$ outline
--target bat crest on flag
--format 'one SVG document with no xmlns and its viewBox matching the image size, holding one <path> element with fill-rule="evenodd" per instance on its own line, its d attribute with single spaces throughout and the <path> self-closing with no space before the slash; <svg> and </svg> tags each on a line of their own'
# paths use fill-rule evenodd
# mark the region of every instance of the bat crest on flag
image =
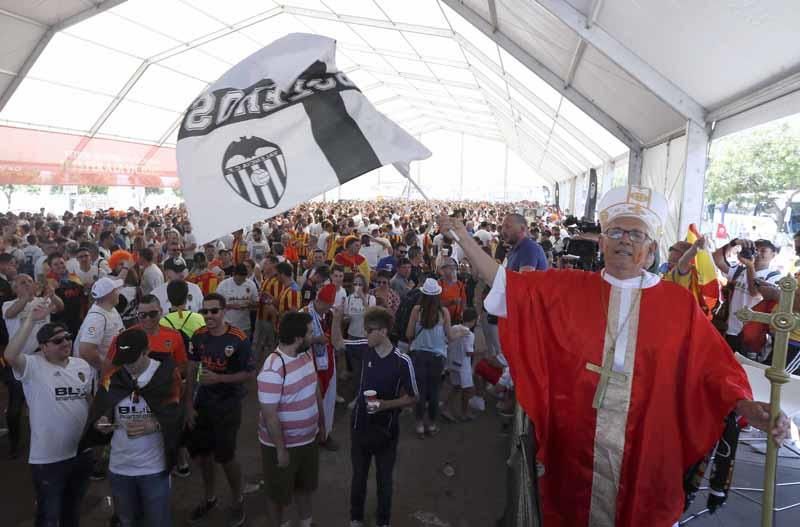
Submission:
<svg viewBox="0 0 800 527">
<path fill-rule="evenodd" d="M 271 209 L 277 206 L 285 192 L 287 184 L 287 174 L 285 158 L 279 146 L 262 138 L 252 137 L 242 137 L 229 145 L 224 153 L 222 163 L 222 172 L 227 183 L 239 196 L 256 206 L 266 209 Z"/>
</svg>

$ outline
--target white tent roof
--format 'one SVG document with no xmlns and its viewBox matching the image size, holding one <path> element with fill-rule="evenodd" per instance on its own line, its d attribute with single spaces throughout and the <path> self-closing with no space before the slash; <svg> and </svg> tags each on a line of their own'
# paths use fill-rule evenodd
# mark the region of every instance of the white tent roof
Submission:
<svg viewBox="0 0 800 527">
<path fill-rule="evenodd" d="M 800 47 L 794 45 L 800 16 L 794 0 L 713 2 L 640 0 L 213 0 L 46 0 L 38 2 L 0 0 L 0 33 L 5 37 L 0 59 L 0 124 L 75 132 L 88 137 L 123 139 L 157 145 L 174 145 L 181 113 L 208 84 L 253 51 L 290 32 L 314 32 L 338 40 L 338 64 L 381 110 L 415 135 L 442 129 L 504 141 L 546 182 L 562 181 L 619 157 L 629 148 L 638 149 L 684 132 L 687 120 L 703 123 L 729 118 L 739 128 L 754 120 L 741 118 L 752 108 L 771 108 L 771 116 L 797 109 L 797 105 L 774 107 L 774 103 L 798 95 Z"/>
</svg>

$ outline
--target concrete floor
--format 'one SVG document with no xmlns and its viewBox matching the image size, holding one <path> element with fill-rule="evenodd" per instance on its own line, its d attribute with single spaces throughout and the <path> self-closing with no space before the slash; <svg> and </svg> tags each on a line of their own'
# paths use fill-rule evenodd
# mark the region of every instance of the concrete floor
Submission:
<svg viewBox="0 0 800 527">
<path fill-rule="evenodd" d="M 508 454 L 509 436 L 501 433 L 500 419 L 491 411 L 473 423 L 444 425 L 436 438 L 420 441 L 412 433 L 413 417 L 405 413 L 401 418 L 402 431 L 395 474 L 393 527 L 493 527 L 503 508 L 505 497 L 505 458 Z M 349 415 L 341 405 L 337 409 L 335 437 L 342 447 L 337 453 L 321 453 L 320 487 L 314 498 L 314 524 L 319 527 L 348 526 L 350 468 L 349 457 Z M 33 495 L 29 468 L 23 458 L 15 461 L 0 460 L 0 494 L 2 501 L 0 527 L 32 527 Z M 692 527 L 755 527 L 760 525 L 760 507 L 737 495 L 732 495 L 724 507 L 712 515 L 703 515 L 686 524 Z M 246 478 L 252 482 L 260 478 L 261 462 L 255 427 L 258 412 L 252 386 L 246 403 L 239 440 L 239 451 Z M 762 487 L 764 456 L 741 444 L 737 456 L 734 485 L 742 487 Z M 199 475 L 195 473 L 189 479 L 173 479 L 175 525 L 185 525 L 189 510 L 197 504 L 202 495 Z M 108 482 L 92 483 L 84 505 L 84 527 L 104 527 L 110 514 L 107 504 Z M 267 526 L 263 495 L 257 493 L 245 498 L 249 526 Z M 800 457 L 780 457 L 779 482 L 800 481 Z M 774 527 L 800 526 L 800 507 L 778 514 Z M 778 507 L 800 501 L 800 486 L 780 488 L 777 495 Z M 370 481 L 366 525 L 373 525 L 375 502 L 374 481 Z M 221 507 L 205 525 L 224 525 L 225 518 Z M 705 508 L 706 495 L 700 494 L 688 514 L 695 513 Z M 229 500 L 221 472 L 218 477 L 219 495 L 224 503 Z M 456 468 L 454 477 L 445 476 L 442 470 L 446 462 Z M 0 438 L 0 453 L 5 453 L 5 440 Z M 751 497 L 761 499 L 757 493 L 749 493 Z"/>
<path fill-rule="evenodd" d="M 489 527 L 502 513 L 505 496 L 505 461 L 508 454 L 509 436 L 501 434 L 500 418 L 493 411 L 468 424 L 443 424 L 440 435 L 420 441 L 413 433 L 413 415 L 401 415 L 401 436 L 396 467 L 392 527 Z M 314 524 L 318 527 L 349 526 L 349 490 L 351 471 L 349 456 L 349 413 L 344 406 L 337 406 L 334 436 L 342 448 L 336 453 L 321 451 L 320 487 L 314 497 Z M 8 461 L 4 459 L 0 463 L 0 495 L 2 499 L 0 527 L 32 527 L 33 495 L 29 469 L 24 460 Z M 255 481 L 261 478 L 261 456 L 256 433 L 257 409 L 253 385 L 247 398 L 239 438 L 239 453 L 246 479 Z M 202 498 L 202 487 L 199 472 L 186 479 L 173 478 L 174 525 L 185 525 L 189 512 Z M 92 483 L 84 504 L 85 512 L 82 527 L 104 527 L 110 514 L 106 498 L 110 493 L 106 481 Z M 267 526 L 263 494 L 257 493 L 245 498 L 249 526 Z M 373 526 L 376 503 L 373 468 L 366 511 L 367 525 Z M 224 507 L 219 507 L 205 526 L 225 526 Z M 230 500 L 221 470 L 218 475 L 218 495 L 225 506 Z M 456 475 L 447 478 L 442 470 L 446 462 L 454 467 Z M 0 456 L 5 454 L 5 440 L 0 438 Z"/>
</svg>

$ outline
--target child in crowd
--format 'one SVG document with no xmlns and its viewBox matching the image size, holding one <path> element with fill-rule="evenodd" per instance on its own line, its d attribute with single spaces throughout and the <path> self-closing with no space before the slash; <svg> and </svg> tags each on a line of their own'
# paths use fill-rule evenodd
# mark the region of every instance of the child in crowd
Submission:
<svg viewBox="0 0 800 527">
<path fill-rule="evenodd" d="M 474 394 L 474 388 L 472 358 L 476 348 L 482 349 L 484 340 L 480 328 L 476 326 L 477 320 L 477 312 L 472 308 L 468 308 L 464 311 L 462 324 L 453 326 L 452 331 L 453 335 L 448 345 L 447 360 L 446 368 L 448 373 L 446 386 L 442 413 L 443 417 L 451 421 L 470 421 L 476 419 L 469 409 L 469 402 Z M 459 411 L 455 414 L 451 413 L 452 399 L 460 400 Z"/>
</svg>

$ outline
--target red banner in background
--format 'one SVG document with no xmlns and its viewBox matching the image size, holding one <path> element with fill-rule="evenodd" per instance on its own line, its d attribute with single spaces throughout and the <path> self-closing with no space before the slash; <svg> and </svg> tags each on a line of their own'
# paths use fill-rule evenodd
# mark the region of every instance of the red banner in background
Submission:
<svg viewBox="0 0 800 527">
<path fill-rule="evenodd" d="M 179 181 L 176 171 L 175 149 L 125 141 L 100 138 L 88 138 L 84 136 L 55 132 L 0 126 L 0 184 L 51 185 L 132 186 L 179 188 Z"/>
</svg>

